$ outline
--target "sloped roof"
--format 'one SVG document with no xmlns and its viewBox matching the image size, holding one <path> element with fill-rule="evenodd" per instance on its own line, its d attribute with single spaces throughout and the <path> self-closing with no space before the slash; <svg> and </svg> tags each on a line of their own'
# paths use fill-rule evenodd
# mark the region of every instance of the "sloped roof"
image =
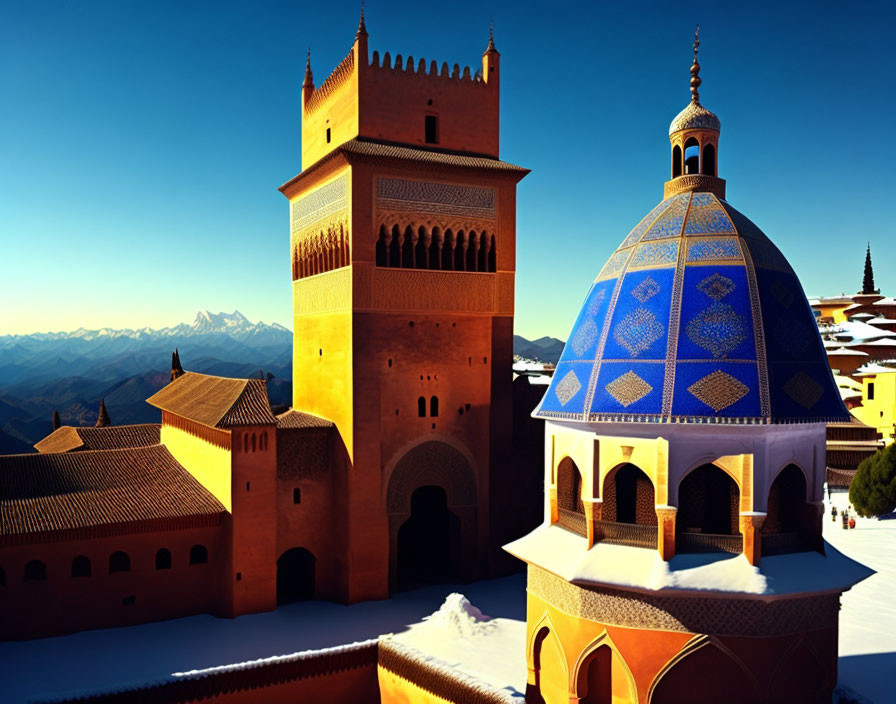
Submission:
<svg viewBox="0 0 896 704">
<path fill-rule="evenodd" d="M 334 427 L 334 423 L 327 419 L 305 412 L 291 409 L 275 417 L 278 429 L 330 428 Z"/>
<path fill-rule="evenodd" d="M 277 422 L 270 409 L 265 380 L 257 379 L 234 379 L 187 372 L 147 399 L 147 403 L 163 410 L 212 427 L 227 427 L 249 425 L 272 425 Z"/>
<path fill-rule="evenodd" d="M 164 446 L 156 445 L 150 447 L 58 453 L 13 455 L 0 456 L 0 536 L 7 536 L 96 527 L 105 525 L 187 517 L 219 515 L 226 511 L 224 506 L 179 464 Z"/>
<path fill-rule="evenodd" d="M 133 425 L 98 427 L 83 427 L 63 426 L 54 431 L 34 445 L 35 449 L 41 453 L 65 452 L 85 450 L 117 449 L 141 447 L 160 444 L 160 424 L 137 424 Z"/>
<path fill-rule="evenodd" d="M 535 413 L 536 417 L 577 422 L 813 423 L 849 418 L 833 379 L 813 313 L 798 279 L 783 255 L 759 228 L 727 202 L 708 192 L 675 194 L 656 205 L 627 236 L 599 272 L 586 297 L 548 389 Z M 583 253 L 570 249 L 568 257 L 581 257 Z M 887 332 L 871 328 L 878 337 Z"/>
</svg>

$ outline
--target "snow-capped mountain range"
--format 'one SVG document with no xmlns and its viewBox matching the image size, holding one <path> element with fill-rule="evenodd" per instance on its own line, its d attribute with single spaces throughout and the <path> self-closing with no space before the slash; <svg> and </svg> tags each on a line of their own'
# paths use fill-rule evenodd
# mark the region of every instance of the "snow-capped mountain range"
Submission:
<svg viewBox="0 0 896 704">
<path fill-rule="evenodd" d="M 98 400 L 103 397 L 114 424 L 157 421 L 158 411 L 145 403 L 145 399 L 168 382 L 172 352 L 177 348 L 185 370 L 232 377 L 255 377 L 262 371 L 275 377 L 269 380 L 268 388 L 272 403 L 289 403 L 291 383 L 292 332 L 281 325 L 250 321 L 239 312 L 216 314 L 200 310 L 193 322 L 162 328 L 78 330 L 73 331 L 0 336 L 0 451 L 28 451 L 32 443 L 49 432 L 49 419 L 54 408 L 61 414 L 63 423 L 75 425 L 94 424 Z"/>
<path fill-rule="evenodd" d="M 192 324 L 183 323 L 173 326 L 156 329 L 147 327 L 136 329 L 119 329 L 103 328 L 95 330 L 89 330 L 82 327 L 74 331 L 62 332 L 33 333 L 21 335 L 0 335 L 0 349 L 26 341 L 50 341 L 72 339 L 78 339 L 88 341 L 128 338 L 136 340 L 159 338 L 185 337 L 213 333 L 227 334 L 239 340 L 261 336 L 279 337 L 278 332 L 290 338 L 291 332 L 279 323 L 267 324 L 263 322 L 252 323 L 240 312 L 214 314 L 209 311 L 198 311 Z"/>
</svg>

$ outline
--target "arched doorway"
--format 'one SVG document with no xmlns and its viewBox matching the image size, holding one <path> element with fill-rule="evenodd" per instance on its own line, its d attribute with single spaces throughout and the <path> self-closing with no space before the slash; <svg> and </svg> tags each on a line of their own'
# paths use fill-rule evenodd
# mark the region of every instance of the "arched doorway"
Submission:
<svg viewBox="0 0 896 704">
<path fill-rule="evenodd" d="M 405 453 L 390 472 L 386 495 L 386 506 L 389 522 L 389 547 L 390 589 L 446 579 L 470 579 L 476 577 L 477 537 L 477 484 L 476 475 L 465 455 L 457 448 L 445 442 L 433 440 L 421 443 Z"/>
<path fill-rule="evenodd" d="M 820 541 L 820 536 L 814 529 L 813 521 L 807 520 L 807 485 L 805 476 L 799 467 L 791 463 L 779 473 L 770 487 L 767 500 L 767 515 L 762 527 L 762 554 L 767 555 L 783 554 L 807 550 Z"/>
<path fill-rule="evenodd" d="M 665 669 L 652 684 L 649 693 L 649 704 L 755 704 L 760 698 L 755 679 L 740 661 L 735 660 L 732 655 L 711 643 L 705 643 L 697 647 Z"/>
<path fill-rule="evenodd" d="M 586 521 L 582 496 L 582 477 L 579 469 L 574 461 L 568 457 L 564 457 L 558 465 L 556 482 L 557 490 L 558 524 L 562 527 L 581 536 L 586 536 Z"/>
<path fill-rule="evenodd" d="M 532 667 L 536 683 L 528 685 L 524 701 L 533 704 L 568 704 L 569 700 L 566 660 L 561 644 L 557 637 L 548 626 L 542 626 L 536 634 L 532 643 Z"/>
<path fill-rule="evenodd" d="M 315 592 L 315 568 L 316 560 L 313 554 L 305 548 L 293 548 L 283 553 L 277 561 L 277 604 L 281 605 L 314 598 Z"/>
<path fill-rule="evenodd" d="M 427 485 L 414 490 L 411 499 L 411 515 L 399 529 L 397 541 L 397 568 L 398 588 L 402 589 L 428 584 L 457 580 L 459 576 L 460 540 L 460 521 L 448 508 L 446 491 L 438 486 Z"/>
<path fill-rule="evenodd" d="M 635 682 L 627 665 L 619 653 L 602 637 L 598 641 L 604 640 L 602 644 L 589 646 L 581 655 L 575 671 L 575 693 L 580 704 L 636 704 L 638 698 Z"/>
</svg>

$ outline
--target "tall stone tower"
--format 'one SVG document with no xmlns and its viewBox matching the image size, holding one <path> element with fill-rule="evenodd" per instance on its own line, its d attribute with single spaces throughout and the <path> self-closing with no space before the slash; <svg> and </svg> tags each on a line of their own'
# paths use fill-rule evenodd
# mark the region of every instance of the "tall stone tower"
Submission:
<svg viewBox="0 0 896 704">
<path fill-rule="evenodd" d="M 289 199 L 294 312 L 293 407 L 333 420 L 339 433 L 341 458 L 332 475 L 336 512 L 333 524 L 339 550 L 335 597 L 349 602 L 386 596 L 397 586 L 446 577 L 474 577 L 488 572 L 493 518 L 499 515 L 490 490 L 506 470 L 510 446 L 512 337 L 514 294 L 516 185 L 528 170 L 498 160 L 500 56 L 491 37 L 478 71 L 463 69 L 369 51 L 363 13 L 351 51 L 323 83 L 315 87 L 309 57 L 302 92 L 302 172 L 279 189 Z"/>
<path fill-rule="evenodd" d="M 822 488 L 825 475 L 825 422 L 848 420 L 805 295 L 785 257 L 757 227 L 725 200 L 725 182 L 718 177 L 719 118 L 700 104 L 696 39 L 689 104 L 670 124 L 671 174 L 662 200 L 624 239 L 595 278 L 536 416 L 546 420 L 544 525 L 506 548 L 529 564 L 527 599 L 528 702 L 608 704 L 782 704 L 830 702 L 837 671 L 837 626 L 840 595 L 870 572 L 824 543 L 821 533 Z"/>
</svg>

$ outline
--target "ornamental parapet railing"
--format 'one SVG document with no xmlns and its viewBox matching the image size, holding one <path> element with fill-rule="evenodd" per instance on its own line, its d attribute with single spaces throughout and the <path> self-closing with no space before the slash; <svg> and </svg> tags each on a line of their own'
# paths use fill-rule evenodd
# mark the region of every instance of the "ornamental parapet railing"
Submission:
<svg viewBox="0 0 896 704">
<path fill-rule="evenodd" d="M 762 534 L 762 539 L 761 552 L 763 556 L 768 556 L 809 551 L 812 549 L 806 542 L 798 532 L 787 532 L 785 533 L 774 533 Z"/>
<path fill-rule="evenodd" d="M 558 508 L 558 525 L 567 530 L 583 537 L 587 537 L 587 525 L 584 513 L 582 513 L 563 508 Z"/>
<path fill-rule="evenodd" d="M 598 521 L 595 527 L 601 536 L 600 541 L 605 543 L 636 547 L 656 549 L 658 542 L 658 527 L 654 525 L 643 525 L 605 521 Z"/>
<path fill-rule="evenodd" d="M 743 539 L 741 534 L 729 535 L 681 532 L 676 535 L 675 553 L 693 553 L 724 552 L 734 554 L 739 554 L 743 552 Z"/>
</svg>

